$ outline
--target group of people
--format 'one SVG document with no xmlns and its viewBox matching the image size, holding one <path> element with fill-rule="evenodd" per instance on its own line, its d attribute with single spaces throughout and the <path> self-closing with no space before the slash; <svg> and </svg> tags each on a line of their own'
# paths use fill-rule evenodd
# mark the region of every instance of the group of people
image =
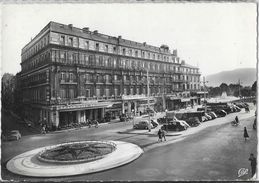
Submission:
<svg viewBox="0 0 259 183">
<path fill-rule="evenodd" d="M 164 138 L 164 141 L 166 141 L 165 135 L 165 132 L 161 127 L 158 132 L 158 142 L 162 142 Z"/>
</svg>

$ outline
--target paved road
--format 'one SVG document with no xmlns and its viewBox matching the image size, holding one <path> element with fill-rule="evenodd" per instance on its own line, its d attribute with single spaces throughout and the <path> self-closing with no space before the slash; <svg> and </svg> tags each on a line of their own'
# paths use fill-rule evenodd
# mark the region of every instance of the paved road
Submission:
<svg viewBox="0 0 259 183">
<path fill-rule="evenodd" d="M 63 133 L 58 133 L 43 135 L 35 135 L 23 137 L 22 141 L 14 142 L 6 142 L 2 144 L 2 163 L 16 155 L 29 150 L 46 145 L 54 144 L 74 140 L 83 140 L 87 139 L 91 140 L 102 139 L 120 140 L 135 143 L 144 148 L 145 152 L 140 158 L 127 165 L 110 170 L 98 173 L 73 177 L 69 177 L 60 179 L 43 179 L 46 180 L 135 180 L 212 180 L 225 179 L 230 180 L 237 179 L 237 173 L 240 168 L 250 168 L 248 158 L 251 152 L 256 154 L 256 132 L 252 130 L 252 124 L 254 117 L 252 117 L 247 120 L 241 120 L 241 126 L 234 127 L 227 123 L 206 128 L 201 131 L 190 135 L 178 142 L 172 141 L 181 137 L 168 137 L 168 142 L 156 143 L 157 138 L 155 134 L 146 135 L 142 134 L 121 134 L 117 132 L 133 125 L 129 123 L 121 123 L 103 126 L 97 129 L 93 128 L 89 129 L 84 129 Z M 8 179 L 43 180 L 18 176 L 11 173 L 2 168 L 2 179 Z M 243 126 L 247 126 L 250 137 L 249 141 L 244 142 L 243 135 Z M 229 115 L 226 119 L 222 118 L 216 120 L 221 121 L 233 119 L 234 115 Z M 242 112 L 238 114 L 240 118 L 250 116 Z M 244 175 L 241 179 L 248 179 L 250 175 Z"/>
</svg>

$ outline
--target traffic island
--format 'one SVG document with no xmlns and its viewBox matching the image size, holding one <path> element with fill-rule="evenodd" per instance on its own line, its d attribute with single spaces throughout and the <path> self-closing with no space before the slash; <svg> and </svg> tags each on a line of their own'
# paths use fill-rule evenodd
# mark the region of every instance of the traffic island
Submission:
<svg viewBox="0 0 259 183">
<path fill-rule="evenodd" d="M 35 149 L 31 151 L 26 152 L 15 157 L 10 160 L 6 165 L 8 170 L 16 174 L 27 176 L 36 177 L 59 177 L 93 173 L 96 172 L 106 170 L 120 166 L 129 163 L 134 160 L 138 158 L 144 151 L 138 146 L 134 144 L 120 141 L 80 141 L 78 142 L 73 142 L 58 144 L 53 146 L 49 146 Z"/>
</svg>

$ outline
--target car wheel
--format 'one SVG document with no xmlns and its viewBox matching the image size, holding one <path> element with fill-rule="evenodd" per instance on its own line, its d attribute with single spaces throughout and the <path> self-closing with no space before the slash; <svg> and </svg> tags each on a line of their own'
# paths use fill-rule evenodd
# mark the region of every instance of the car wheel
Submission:
<svg viewBox="0 0 259 183">
<path fill-rule="evenodd" d="M 145 127 L 146 131 L 148 128 L 149 127 Z"/>
<path fill-rule="evenodd" d="M 179 131 L 179 128 L 176 128 L 176 131 Z"/>
</svg>

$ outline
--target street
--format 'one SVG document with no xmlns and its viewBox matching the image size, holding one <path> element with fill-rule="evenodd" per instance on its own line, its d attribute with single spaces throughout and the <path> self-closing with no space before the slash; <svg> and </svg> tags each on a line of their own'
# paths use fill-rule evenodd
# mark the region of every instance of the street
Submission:
<svg viewBox="0 0 259 183">
<path fill-rule="evenodd" d="M 218 121 L 226 121 L 223 123 L 215 124 L 217 121 L 210 121 L 206 122 L 199 127 L 188 129 L 186 132 L 198 129 L 197 133 L 192 133 L 181 138 L 181 136 L 167 136 L 167 142 L 157 143 L 157 134 L 131 133 L 126 133 L 122 134 L 117 132 L 127 129 L 132 128 L 132 123 L 117 123 L 104 125 L 97 128 L 88 128 L 75 130 L 67 132 L 53 133 L 45 135 L 33 135 L 23 136 L 20 141 L 2 142 L 2 163 L 19 154 L 33 149 L 38 147 L 70 141 L 83 140 L 117 140 L 129 142 L 137 144 L 144 149 L 145 153 L 138 159 L 129 164 L 106 171 L 87 175 L 59 178 L 53 178 L 45 179 L 24 177 L 10 173 L 2 165 L 2 178 L 5 180 L 12 179 L 17 180 L 29 180 L 34 181 L 38 180 L 45 181 L 57 181 L 65 180 L 69 181 L 82 180 L 102 180 L 106 181 L 111 180 L 233 180 L 237 179 L 246 180 L 251 177 L 250 163 L 248 160 L 250 153 L 257 154 L 256 149 L 257 140 L 256 131 L 252 129 L 252 125 L 254 118 L 254 109 L 248 114 L 242 111 L 240 113 L 233 113 L 224 118 L 217 118 Z M 237 114 L 240 118 L 240 126 L 234 127 L 229 123 Z M 246 125 L 250 139 L 246 142 L 244 141 L 243 134 L 243 129 Z M 238 178 L 238 169 L 243 168 L 249 169 L 248 173 Z M 199 131 L 200 127 L 215 123 Z"/>
</svg>

